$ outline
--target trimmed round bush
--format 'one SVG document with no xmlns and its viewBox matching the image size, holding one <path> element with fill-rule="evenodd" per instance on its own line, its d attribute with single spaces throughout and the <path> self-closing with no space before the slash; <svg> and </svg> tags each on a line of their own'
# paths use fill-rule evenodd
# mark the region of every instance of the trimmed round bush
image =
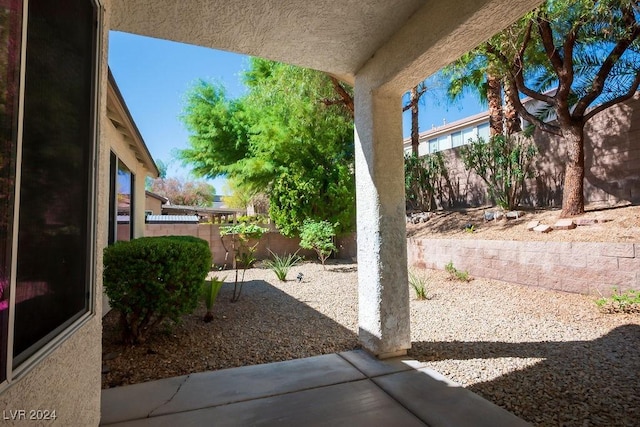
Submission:
<svg viewBox="0 0 640 427">
<path fill-rule="evenodd" d="M 190 236 L 164 236 L 141 238 L 117 243 L 104 249 L 104 288 L 112 307 L 120 312 L 124 343 L 131 344 L 142 342 L 148 332 L 165 319 L 179 321 L 181 315 L 192 312 L 197 306 L 200 292 L 211 266 L 211 254 L 208 244 L 205 240 Z"/>
</svg>

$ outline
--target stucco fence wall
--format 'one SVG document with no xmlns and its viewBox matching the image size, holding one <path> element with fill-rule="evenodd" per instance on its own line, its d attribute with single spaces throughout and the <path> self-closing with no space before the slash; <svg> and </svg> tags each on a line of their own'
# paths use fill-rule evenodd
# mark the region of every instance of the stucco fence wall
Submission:
<svg viewBox="0 0 640 427">
<path fill-rule="evenodd" d="M 226 264 L 227 268 L 231 268 L 233 260 L 232 247 L 232 236 L 226 236 L 221 238 L 218 224 L 145 224 L 145 236 L 186 235 L 198 237 L 208 241 L 212 254 L 214 264 L 219 265 Z M 299 247 L 300 239 L 284 237 L 272 225 L 268 225 L 269 232 L 265 233 L 258 243 L 256 254 L 257 259 L 266 259 L 272 257 L 269 251 L 279 255 L 293 254 L 298 250 L 298 255 L 303 256 L 307 259 L 317 259 L 316 253 L 312 250 L 306 250 Z M 356 247 L 355 234 L 337 238 L 336 243 L 338 251 L 335 257 L 339 259 L 356 259 Z"/>
<path fill-rule="evenodd" d="M 443 239 L 419 239 L 409 238 L 408 243 L 408 253 L 409 265 L 419 268 L 444 269 L 445 265 L 450 262 L 459 270 L 467 270 L 471 276 L 481 277 L 569 292 L 597 295 L 610 295 L 614 286 L 621 290 L 640 289 L 640 243 L 539 242 Z"/>
</svg>

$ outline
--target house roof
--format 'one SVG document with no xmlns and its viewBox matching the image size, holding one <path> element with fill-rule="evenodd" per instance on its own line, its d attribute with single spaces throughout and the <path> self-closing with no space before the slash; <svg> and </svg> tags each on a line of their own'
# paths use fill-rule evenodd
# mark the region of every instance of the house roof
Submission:
<svg viewBox="0 0 640 427">
<path fill-rule="evenodd" d="M 111 0 L 110 29 L 262 57 L 324 71 L 353 84 L 356 74 L 366 76 L 370 86 L 401 94 L 469 50 L 473 48 L 539 4 L 542 0 L 403 0 L 399 1 L 377 0 L 245 0 L 241 1 L 181 0 Z"/>
<path fill-rule="evenodd" d="M 162 203 L 166 203 L 170 200 L 168 198 L 160 195 L 156 193 L 146 190 L 145 191 L 145 195 L 156 199 L 161 201 Z"/>
<path fill-rule="evenodd" d="M 133 119 L 110 69 L 108 70 L 107 114 L 111 122 L 129 144 L 130 149 L 135 153 L 137 160 L 142 163 L 152 178 L 157 178 L 159 175 L 159 171 Z"/>
</svg>

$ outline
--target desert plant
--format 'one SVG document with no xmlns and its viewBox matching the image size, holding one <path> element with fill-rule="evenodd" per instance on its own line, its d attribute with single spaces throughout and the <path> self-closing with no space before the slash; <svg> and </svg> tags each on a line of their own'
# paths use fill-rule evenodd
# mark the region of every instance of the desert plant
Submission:
<svg viewBox="0 0 640 427">
<path fill-rule="evenodd" d="M 416 294 L 416 300 L 425 300 L 430 299 L 428 292 L 427 283 L 425 279 L 414 271 L 408 271 L 409 277 L 409 284 Z"/>
<path fill-rule="evenodd" d="M 246 269 L 251 267 L 256 260 L 255 254 L 260 239 L 267 229 L 251 223 L 240 223 L 230 226 L 220 227 L 220 236 L 232 235 L 232 250 L 234 254 L 234 265 L 235 271 L 234 289 L 231 302 L 237 302 L 241 296 Z M 238 268 L 239 264 L 242 268 L 242 275 L 240 280 L 238 280 Z M 251 244 L 252 240 L 255 243 Z"/>
<path fill-rule="evenodd" d="M 281 281 L 286 281 L 286 277 L 290 268 L 297 264 L 300 260 L 300 258 L 297 254 L 298 250 L 294 254 L 290 254 L 286 256 L 280 256 L 269 250 L 273 257 L 273 260 L 265 260 L 264 264 L 276 274 L 277 278 Z"/>
<path fill-rule="evenodd" d="M 203 284 L 202 292 L 206 307 L 207 311 L 203 318 L 204 322 L 208 323 L 213 320 L 212 307 L 223 284 L 226 277 L 220 278 L 218 276 L 214 276 L 211 280 L 207 281 Z"/>
<path fill-rule="evenodd" d="M 405 155 L 404 167 L 405 173 L 405 194 L 408 206 L 414 209 L 431 211 L 436 207 L 434 203 L 436 198 L 442 200 L 444 197 L 444 188 L 443 181 L 446 182 L 448 177 L 448 173 L 444 158 L 442 153 L 438 152 L 420 157 L 413 155 Z"/>
<path fill-rule="evenodd" d="M 467 282 L 471 280 L 468 271 L 462 271 L 455 268 L 452 261 L 451 261 L 445 265 L 445 271 L 450 274 L 451 279 L 454 279 L 459 281 L 463 281 Z"/>
<path fill-rule="evenodd" d="M 479 137 L 461 148 L 460 153 L 466 169 L 474 172 L 486 183 L 489 195 L 499 207 L 510 210 L 516 208 L 520 201 L 525 179 L 535 176 L 535 171 L 531 166 L 537 150 L 532 138 L 521 135 L 508 136 L 497 135 L 492 137 L 487 141 Z"/>
<path fill-rule="evenodd" d="M 628 290 L 624 292 L 619 291 L 618 289 L 614 287 L 611 297 L 602 297 L 595 302 L 602 311 L 608 313 L 636 313 L 640 312 L 640 290 Z"/>
<path fill-rule="evenodd" d="M 169 236 L 162 237 L 150 237 L 118 242 L 104 249 L 104 288 L 112 307 L 120 312 L 123 341 L 129 345 L 144 341 L 145 335 L 166 318 L 177 323 L 182 315 L 193 311 L 197 305 L 202 286 L 211 266 L 211 254 L 207 242 L 201 239 Z"/>
<path fill-rule="evenodd" d="M 327 221 L 305 220 L 300 232 L 300 247 L 307 249 L 313 249 L 317 254 L 321 262 L 324 270 L 326 261 L 332 252 L 337 252 L 337 249 L 334 243 L 335 231 L 337 224 L 332 224 Z"/>
</svg>

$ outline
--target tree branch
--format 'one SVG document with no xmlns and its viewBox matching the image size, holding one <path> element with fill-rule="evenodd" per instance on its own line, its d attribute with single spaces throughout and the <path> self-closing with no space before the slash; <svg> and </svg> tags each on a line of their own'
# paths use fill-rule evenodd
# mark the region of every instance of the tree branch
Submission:
<svg viewBox="0 0 640 427">
<path fill-rule="evenodd" d="M 618 103 L 623 102 L 633 97 L 637 90 L 640 85 L 640 71 L 638 71 L 634 80 L 630 88 L 626 93 L 599 105 L 589 112 L 583 116 L 583 123 L 585 123 L 594 116 L 600 112 Z"/>
<path fill-rule="evenodd" d="M 592 83 L 591 88 L 587 94 L 579 100 L 576 105 L 573 113 L 575 117 L 583 115 L 588 107 L 604 90 L 605 82 L 611 71 L 622 55 L 626 50 L 640 35 L 640 27 L 636 21 L 632 7 L 626 7 L 622 10 L 624 14 L 623 18 L 627 27 L 631 30 L 626 37 L 619 39 L 601 66 Z"/>
<path fill-rule="evenodd" d="M 563 70 L 563 62 L 561 57 L 553 42 L 553 33 L 549 21 L 540 15 L 536 19 L 538 26 L 538 31 L 541 37 L 542 43 L 548 58 L 553 66 L 555 72 L 559 77 Z"/>
<path fill-rule="evenodd" d="M 354 117 L 354 102 L 353 98 L 346 90 L 338 80 L 338 79 L 334 77 L 329 75 L 329 77 L 333 85 L 335 90 L 338 94 L 340 96 L 341 102 L 336 102 L 329 104 L 327 104 L 327 100 L 324 101 L 325 105 L 333 105 L 342 103 L 347 110 L 350 114 L 353 119 Z"/>
<path fill-rule="evenodd" d="M 528 111 L 518 96 L 511 96 L 511 102 L 513 103 L 514 107 L 523 118 L 542 130 L 553 135 L 562 136 L 561 129 L 557 126 L 552 125 L 540 119 Z M 508 85 L 510 86 L 511 92 L 517 94 L 518 92 L 518 87 L 511 77 L 506 79 Z"/>
</svg>

